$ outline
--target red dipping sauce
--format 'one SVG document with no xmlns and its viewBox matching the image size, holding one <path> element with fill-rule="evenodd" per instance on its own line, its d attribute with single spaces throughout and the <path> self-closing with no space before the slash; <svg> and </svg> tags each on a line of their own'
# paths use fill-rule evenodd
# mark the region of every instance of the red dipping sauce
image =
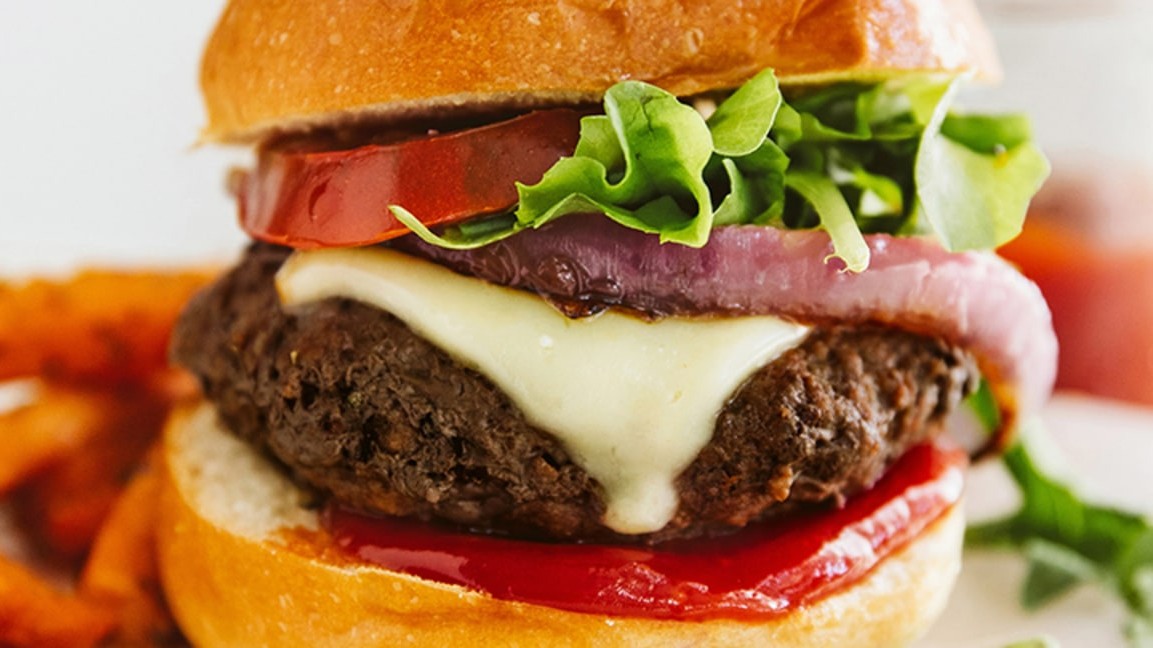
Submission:
<svg viewBox="0 0 1153 648">
<path fill-rule="evenodd" d="M 776 616 L 827 596 L 865 576 L 881 559 L 907 544 L 960 499 L 966 454 L 926 444 L 910 450 L 873 488 L 854 497 L 841 509 L 804 514 L 753 526 L 725 537 L 660 544 L 656 547 L 535 542 L 457 532 L 407 520 L 366 517 L 330 506 L 323 519 L 337 546 L 364 561 L 392 570 L 485 592 L 498 599 L 524 602 L 586 613 L 666 619 L 752 619 Z"/>
</svg>

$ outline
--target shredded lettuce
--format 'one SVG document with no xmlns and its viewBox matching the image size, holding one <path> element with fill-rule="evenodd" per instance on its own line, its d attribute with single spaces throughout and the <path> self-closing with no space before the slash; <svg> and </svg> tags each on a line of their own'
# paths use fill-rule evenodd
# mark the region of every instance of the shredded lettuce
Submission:
<svg viewBox="0 0 1153 648">
<path fill-rule="evenodd" d="M 574 155 L 560 160 L 534 185 L 518 184 L 519 202 L 514 212 L 452 226 L 437 235 L 400 206 L 391 206 L 396 217 L 430 243 L 457 248 L 475 248 L 575 212 L 599 212 L 624 226 L 659 236 L 661 241 L 701 247 L 717 225 L 757 224 L 788 228 L 820 228 L 829 233 L 835 253 L 849 271 L 865 270 L 870 257 L 863 233 L 932 234 L 950 250 L 993 249 L 1019 233 L 1028 203 L 1048 173 L 1047 161 L 1031 142 L 1028 121 L 1019 116 L 956 116 L 947 111 L 955 86 L 952 80 L 926 77 L 895 80 L 875 85 L 839 84 L 785 100 L 773 71 L 765 70 L 725 99 L 708 119 L 670 94 L 645 82 L 625 81 L 610 88 L 604 98 L 604 115 L 585 116 Z"/>
</svg>

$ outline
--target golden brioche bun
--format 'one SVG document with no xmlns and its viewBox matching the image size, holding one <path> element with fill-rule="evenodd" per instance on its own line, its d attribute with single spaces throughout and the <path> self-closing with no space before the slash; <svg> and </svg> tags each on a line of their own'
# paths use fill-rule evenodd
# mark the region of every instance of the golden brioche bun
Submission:
<svg viewBox="0 0 1153 648">
<path fill-rule="evenodd" d="M 891 647 L 906 644 L 921 633 L 943 608 L 959 567 L 963 521 L 957 505 L 920 538 L 887 559 L 865 579 L 815 605 L 763 624 L 728 620 L 694 622 L 604 617 L 494 599 L 484 594 L 373 567 L 306 545 L 307 531 L 319 528 L 315 512 L 300 506 L 306 496 L 248 446 L 219 429 L 212 406 L 202 404 L 177 412 L 166 431 L 165 474 L 159 549 L 163 581 L 172 609 L 188 638 L 197 646 L 391 646 L 395 644 L 441 646 L 660 646 L 682 645 Z"/>
<path fill-rule="evenodd" d="M 272 131 L 301 129 L 338 120 L 418 118 L 447 111 L 468 112 L 599 101 L 608 86 L 625 79 L 646 80 L 681 96 L 734 88 L 759 71 L 772 66 L 786 83 L 871 80 L 906 72 L 972 73 L 993 77 L 999 74 L 990 39 L 970 0 L 756 0 L 749 2 L 646 0 L 531 0 L 487 3 L 440 0 L 344 1 L 230 0 L 203 57 L 201 80 L 208 116 L 205 139 L 248 142 Z"/>
</svg>

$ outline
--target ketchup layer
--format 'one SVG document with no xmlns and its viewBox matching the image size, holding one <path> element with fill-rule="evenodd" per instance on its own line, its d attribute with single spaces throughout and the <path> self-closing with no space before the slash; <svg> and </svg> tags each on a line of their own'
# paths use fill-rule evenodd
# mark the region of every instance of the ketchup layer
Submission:
<svg viewBox="0 0 1153 648">
<path fill-rule="evenodd" d="M 851 499 L 843 508 L 804 514 L 752 526 L 725 537 L 666 543 L 656 547 L 544 543 L 456 532 L 412 521 L 367 517 L 330 506 L 324 522 L 338 547 L 364 561 L 418 577 L 479 590 L 497 598 L 595 614 L 669 619 L 762 618 L 781 615 L 827 596 L 859 580 L 888 555 L 904 546 L 959 500 L 963 484 L 964 453 L 927 444 L 912 448 L 875 486 Z"/>
</svg>

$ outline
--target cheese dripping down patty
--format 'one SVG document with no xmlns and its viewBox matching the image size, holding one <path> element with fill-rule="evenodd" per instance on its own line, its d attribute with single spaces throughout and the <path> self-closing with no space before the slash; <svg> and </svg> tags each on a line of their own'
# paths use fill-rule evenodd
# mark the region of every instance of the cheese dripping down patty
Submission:
<svg viewBox="0 0 1153 648">
<path fill-rule="evenodd" d="M 584 319 L 569 319 L 538 296 L 460 275 L 440 266 L 381 247 L 295 252 L 277 274 L 277 289 L 286 307 L 338 296 L 353 299 L 392 313 L 411 329 L 501 388 L 532 424 L 556 437 L 579 465 L 602 486 L 606 505 L 605 526 L 624 535 L 658 531 L 670 521 L 679 505 L 674 480 L 693 461 L 712 436 L 718 413 L 737 389 L 750 375 L 802 341 L 810 328 L 770 316 L 719 318 L 671 317 L 651 322 L 611 310 Z"/>
</svg>

